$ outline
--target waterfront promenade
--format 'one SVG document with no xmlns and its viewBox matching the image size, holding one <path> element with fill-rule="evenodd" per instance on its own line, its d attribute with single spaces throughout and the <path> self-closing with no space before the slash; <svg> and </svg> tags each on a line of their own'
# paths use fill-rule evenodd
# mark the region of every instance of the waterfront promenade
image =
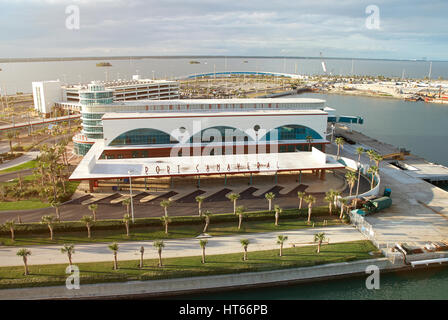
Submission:
<svg viewBox="0 0 448 320">
<path fill-rule="evenodd" d="M 206 251 L 207 255 L 243 252 L 239 239 L 248 238 L 250 242 L 248 252 L 254 251 L 278 249 L 279 247 L 276 243 L 277 235 L 285 235 L 289 237 L 285 244 L 285 249 L 293 244 L 297 246 L 306 245 L 314 245 L 313 240 L 315 234 L 319 232 L 325 232 L 331 243 L 364 240 L 364 236 L 351 226 L 337 226 L 333 227 L 301 229 L 299 230 L 264 233 L 241 234 L 240 235 L 209 237 Z M 94 244 L 76 244 L 73 259 L 73 263 L 108 261 L 113 259 L 112 253 L 108 247 L 109 243 L 96 243 Z M 163 253 L 163 258 L 193 256 L 200 256 L 202 252 L 199 245 L 199 240 L 195 238 L 185 238 L 183 239 L 164 240 L 165 246 Z M 34 265 L 67 263 L 67 256 L 60 253 L 61 245 L 53 245 L 49 246 L 28 246 L 32 253 L 27 264 Z M 140 256 L 139 250 L 141 246 L 145 246 L 145 259 L 158 259 L 157 249 L 153 248 L 153 241 L 140 241 L 136 242 L 119 242 L 118 260 L 138 260 Z M 14 266 L 23 264 L 22 258 L 15 254 L 21 247 L 0 247 L 0 266 Z"/>
<path fill-rule="evenodd" d="M 366 221 L 373 227 L 375 240 L 380 244 L 391 247 L 396 243 L 405 242 L 421 246 L 430 241 L 448 240 L 448 193 L 423 180 L 416 178 L 412 174 L 398 168 L 386 161 L 380 162 L 381 192 L 387 187 L 392 189 L 391 197 L 393 201 L 392 207 L 380 212 L 366 217 Z M 337 133 L 347 137 L 358 143 L 354 145 L 345 144 L 341 156 L 357 160 L 356 149 L 359 145 L 366 149 L 374 149 L 382 154 L 389 153 L 394 150 L 398 151 L 395 147 L 373 139 L 354 131 L 350 133 L 346 129 L 338 128 Z M 410 154 L 408 158 L 414 163 L 418 161 L 425 165 L 425 160 Z M 362 162 L 369 163 L 368 157 L 364 154 L 361 158 Z M 331 145 L 328 151 L 333 153 L 335 146 Z M 406 160 L 400 162 L 406 163 Z"/>
</svg>

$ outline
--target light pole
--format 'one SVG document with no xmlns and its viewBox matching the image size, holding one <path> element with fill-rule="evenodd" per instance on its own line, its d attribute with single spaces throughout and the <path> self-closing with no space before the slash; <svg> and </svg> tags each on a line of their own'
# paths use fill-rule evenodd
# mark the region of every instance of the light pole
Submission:
<svg viewBox="0 0 448 320">
<path fill-rule="evenodd" d="M 132 189 L 132 184 L 131 175 L 132 175 L 134 171 L 133 170 L 129 170 L 128 172 L 129 176 L 130 190 L 130 197 L 131 211 L 132 221 L 134 224 L 134 208 L 133 204 Z"/>
</svg>

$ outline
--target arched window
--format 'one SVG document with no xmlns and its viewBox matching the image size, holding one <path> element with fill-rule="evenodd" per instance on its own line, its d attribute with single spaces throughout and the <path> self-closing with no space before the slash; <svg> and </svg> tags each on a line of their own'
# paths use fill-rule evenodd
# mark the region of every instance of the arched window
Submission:
<svg viewBox="0 0 448 320">
<path fill-rule="evenodd" d="M 321 135 L 314 130 L 308 127 L 300 125 L 287 125 L 275 128 L 274 130 L 278 130 L 277 133 L 277 140 L 306 140 L 306 136 L 310 136 L 314 139 L 323 139 Z M 275 136 L 272 130 L 266 134 L 261 140 L 271 141 L 271 136 L 274 138 Z"/>
<path fill-rule="evenodd" d="M 109 145 L 142 145 L 159 144 L 163 144 L 178 143 L 178 141 L 174 139 L 168 134 L 162 131 L 155 129 L 145 128 L 141 128 L 128 131 L 120 135 L 113 140 Z"/>
<path fill-rule="evenodd" d="M 229 136 L 228 141 L 248 141 L 253 139 L 244 132 L 240 130 L 233 127 L 225 126 L 214 126 L 216 127 L 211 127 L 203 130 L 195 134 L 190 138 L 190 142 L 197 142 L 206 143 L 214 141 L 214 137 L 220 135 L 221 137 L 221 142 L 226 142 L 226 134 L 230 135 Z"/>
</svg>

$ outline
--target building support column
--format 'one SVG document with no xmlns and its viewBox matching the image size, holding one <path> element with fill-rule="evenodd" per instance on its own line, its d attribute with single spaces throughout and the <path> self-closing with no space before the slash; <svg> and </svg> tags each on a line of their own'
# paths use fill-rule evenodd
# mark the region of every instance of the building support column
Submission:
<svg viewBox="0 0 448 320">
<path fill-rule="evenodd" d="M 173 181 L 173 177 L 170 177 L 170 187 L 172 190 L 174 185 Z"/>
<path fill-rule="evenodd" d="M 227 176 L 225 173 L 224 177 L 225 175 L 224 180 L 224 186 L 227 186 Z"/>
<path fill-rule="evenodd" d="M 325 174 L 326 170 L 324 169 L 321 170 L 320 178 L 321 180 L 325 180 Z"/>
<path fill-rule="evenodd" d="M 253 181 L 252 173 L 250 173 L 250 180 L 249 185 L 252 185 Z"/>
<path fill-rule="evenodd" d="M 94 192 L 94 184 L 95 180 L 89 180 L 89 192 L 92 193 Z"/>
<path fill-rule="evenodd" d="M 299 184 L 301 184 L 302 175 L 302 171 L 299 171 Z"/>
<path fill-rule="evenodd" d="M 197 186 L 199 189 L 200 187 L 200 175 L 198 175 Z"/>
<path fill-rule="evenodd" d="M 279 183 L 278 182 L 278 176 L 276 171 L 275 173 L 275 184 Z"/>
</svg>

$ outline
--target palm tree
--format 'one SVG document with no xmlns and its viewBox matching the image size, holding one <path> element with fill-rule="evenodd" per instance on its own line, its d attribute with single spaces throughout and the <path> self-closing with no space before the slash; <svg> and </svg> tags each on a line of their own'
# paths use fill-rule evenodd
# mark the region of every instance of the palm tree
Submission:
<svg viewBox="0 0 448 320">
<path fill-rule="evenodd" d="M 356 194 L 355 203 L 357 203 L 359 192 L 360 179 L 361 171 L 361 156 L 365 151 L 362 147 L 358 147 L 356 150 L 356 152 L 358 155 L 358 174 L 357 181 Z"/>
<path fill-rule="evenodd" d="M 352 194 L 352 191 L 355 184 L 357 180 L 357 177 L 355 172 L 351 171 L 347 171 L 345 175 L 346 180 L 350 188 L 350 191 L 349 196 L 353 195 Z"/>
<path fill-rule="evenodd" d="M 160 206 L 163 207 L 164 211 L 164 215 L 167 217 L 168 217 L 168 207 L 173 203 L 169 200 L 163 200 L 160 202 Z"/>
<path fill-rule="evenodd" d="M 378 173 L 378 167 L 376 166 L 373 166 L 369 167 L 369 168 L 367 172 L 370 174 L 371 174 L 371 189 L 373 189 L 375 175 Z"/>
<path fill-rule="evenodd" d="M 74 244 L 69 244 L 71 245 L 64 244 L 62 248 L 61 249 L 61 253 L 66 254 L 68 254 L 67 255 L 69 262 L 70 267 L 72 264 L 72 255 L 75 253 Z"/>
<path fill-rule="evenodd" d="M 27 249 L 20 249 L 16 254 L 18 255 L 16 256 L 21 256 L 23 259 L 25 271 L 24 275 L 28 275 L 29 273 L 27 262 L 28 256 L 32 255 L 31 254 L 31 251 Z"/>
<path fill-rule="evenodd" d="M 206 260 L 205 262 L 205 249 L 208 242 L 208 240 L 202 239 L 200 241 L 199 239 L 199 244 L 202 250 L 202 264 L 205 264 Z"/>
<path fill-rule="evenodd" d="M 61 205 L 61 203 L 57 201 L 51 201 L 51 205 L 54 209 L 55 207 L 56 218 L 59 222 L 60 220 L 60 211 L 59 209 Z"/>
<path fill-rule="evenodd" d="M 241 229 L 243 218 L 245 214 L 246 208 L 243 206 L 238 206 L 236 210 L 236 212 L 239 218 L 238 229 L 239 230 Z"/>
<path fill-rule="evenodd" d="M 309 136 L 305 136 L 307 137 L 305 138 L 307 142 L 309 147 L 309 151 L 311 151 L 311 145 L 313 141 L 314 140 L 312 136 L 308 135 Z"/>
<path fill-rule="evenodd" d="M 165 246 L 164 242 L 160 240 L 155 240 L 157 241 L 154 241 L 153 245 L 158 251 L 159 261 L 158 266 L 161 267 L 163 266 L 162 261 L 162 251 Z"/>
<path fill-rule="evenodd" d="M 326 194 L 324 198 L 325 201 L 328 202 L 329 214 L 332 215 L 332 211 L 333 211 L 332 207 L 334 202 L 335 195 L 335 191 L 331 189 L 330 190 L 326 192 Z"/>
<path fill-rule="evenodd" d="M 90 240 L 91 236 L 91 226 L 94 220 L 93 220 L 92 216 L 86 215 L 81 218 L 81 222 L 85 223 L 88 233 L 88 237 Z"/>
<path fill-rule="evenodd" d="M 271 211 L 272 209 L 272 201 L 275 197 L 275 194 L 271 192 L 265 194 L 265 198 L 268 200 L 269 208 L 268 210 Z"/>
<path fill-rule="evenodd" d="M 88 207 L 88 208 L 92 213 L 93 217 L 93 221 L 96 222 L 96 215 L 98 207 L 98 205 L 96 204 L 90 204 Z"/>
<path fill-rule="evenodd" d="M 379 166 L 380 162 L 384 160 L 384 158 L 379 154 L 375 154 L 373 158 L 373 159 L 375 162 L 377 167 L 379 168 Z"/>
<path fill-rule="evenodd" d="M 205 199 L 205 197 L 201 196 L 197 196 L 195 199 L 198 204 L 198 210 L 199 216 L 202 216 L 202 209 L 201 211 L 202 204 Z"/>
<path fill-rule="evenodd" d="M 144 250 L 145 250 L 143 246 L 141 246 L 139 251 L 140 253 L 140 260 L 139 267 L 140 269 L 143 268 L 144 264 L 143 265 L 144 257 Z"/>
<path fill-rule="evenodd" d="M 203 231 L 204 234 L 207 230 L 210 222 L 210 217 L 211 219 L 212 213 L 208 210 L 206 210 L 203 214 L 205 217 L 205 225 Z"/>
<path fill-rule="evenodd" d="M 281 245 L 280 246 L 279 256 L 281 257 L 282 255 L 283 246 L 284 242 L 288 239 L 288 237 L 283 235 L 278 235 L 277 238 L 277 244 Z"/>
<path fill-rule="evenodd" d="M 312 207 L 315 202 L 316 202 L 316 198 L 314 196 L 310 195 L 308 195 L 305 199 L 308 205 L 308 218 L 307 222 L 309 225 L 312 212 Z"/>
<path fill-rule="evenodd" d="M 320 250 L 322 242 L 326 240 L 326 237 L 324 232 L 320 232 L 322 233 L 318 233 L 314 235 L 314 242 L 317 242 L 318 244 L 317 253 L 320 253 Z"/>
<path fill-rule="evenodd" d="M 53 228 L 55 220 L 55 217 L 52 215 L 44 215 L 46 216 L 42 216 L 41 220 L 41 224 L 47 224 L 48 227 L 50 232 L 50 240 L 53 240 Z"/>
<path fill-rule="evenodd" d="M 125 206 L 126 208 L 126 213 L 129 214 L 130 214 L 130 209 L 131 199 L 129 198 L 127 198 L 122 201 L 122 206 Z"/>
<path fill-rule="evenodd" d="M 237 201 L 240 197 L 240 195 L 236 193 L 230 193 L 227 197 L 232 203 L 233 201 L 234 210 L 234 214 L 236 214 L 236 203 Z"/>
<path fill-rule="evenodd" d="M 15 235 L 14 231 L 15 227 L 15 221 L 13 220 L 9 220 L 5 222 L 3 226 L 4 226 L 4 228 L 10 231 L 11 235 L 11 240 L 14 241 L 15 239 Z"/>
<path fill-rule="evenodd" d="M 247 249 L 250 242 L 248 239 L 241 239 L 240 242 L 243 248 L 244 252 L 243 257 L 243 261 L 246 261 L 247 259 Z"/>
<path fill-rule="evenodd" d="M 370 165 L 373 159 L 374 159 L 376 154 L 378 154 L 372 149 L 370 149 L 366 151 L 367 154 L 369 158 L 369 163 Z"/>
<path fill-rule="evenodd" d="M 337 159 L 341 158 L 340 157 L 340 150 L 343 149 L 343 146 L 345 142 L 344 138 L 340 137 L 337 137 L 335 140 L 335 142 L 337 146 Z"/>
<path fill-rule="evenodd" d="M 282 210 L 279 205 L 275 205 L 274 207 L 275 213 L 275 225 L 278 226 L 279 216 L 282 212 Z"/>
<path fill-rule="evenodd" d="M 170 224 L 172 220 L 167 216 L 163 216 L 162 218 L 161 216 L 161 220 L 165 227 L 165 234 L 168 234 L 168 228 L 169 222 Z"/>
<path fill-rule="evenodd" d="M 117 243 L 115 242 L 111 244 L 107 247 L 112 251 L 113 251 L 114 260 L 113 269 L 116 270 L 118 269 L 117 252 L 118 254 L 119 247 Z"/>
<path fill-rule="evenodd" d="M 9 141 L 10 151 L 13 156 L 14 153 L 12 143 L 12 142 L 15 137 L 15 133 L 12 131 L 8 131 L 7 134 L 7 138 Z"/>
<path fill-rule="evenodd" d="M 129 225 L 131 220 L 131 216 L 128 214 L 124 214 L 123 218 L 122 220 L 125 225 L 126 230 L 126 234 L 128 238 L 129 236 Z"/>
<path fill-rule="evenodd" d="M 297 193 L 299 200 L 299 210 L 303 208 L 302 207 L 303 199 L 305 198 L 306 194 L 305 192 L 299 192 Z"/>
<path fill-rule="evenodd" d="M 350 201 L 346 198 L 340 198 L 339 200 L 341 207 L 340 215 L 339 218 L 341 219 L 343 218 L 343 214 L 345 209 L 347 206 L 349 202 Z"/>
</svg>

